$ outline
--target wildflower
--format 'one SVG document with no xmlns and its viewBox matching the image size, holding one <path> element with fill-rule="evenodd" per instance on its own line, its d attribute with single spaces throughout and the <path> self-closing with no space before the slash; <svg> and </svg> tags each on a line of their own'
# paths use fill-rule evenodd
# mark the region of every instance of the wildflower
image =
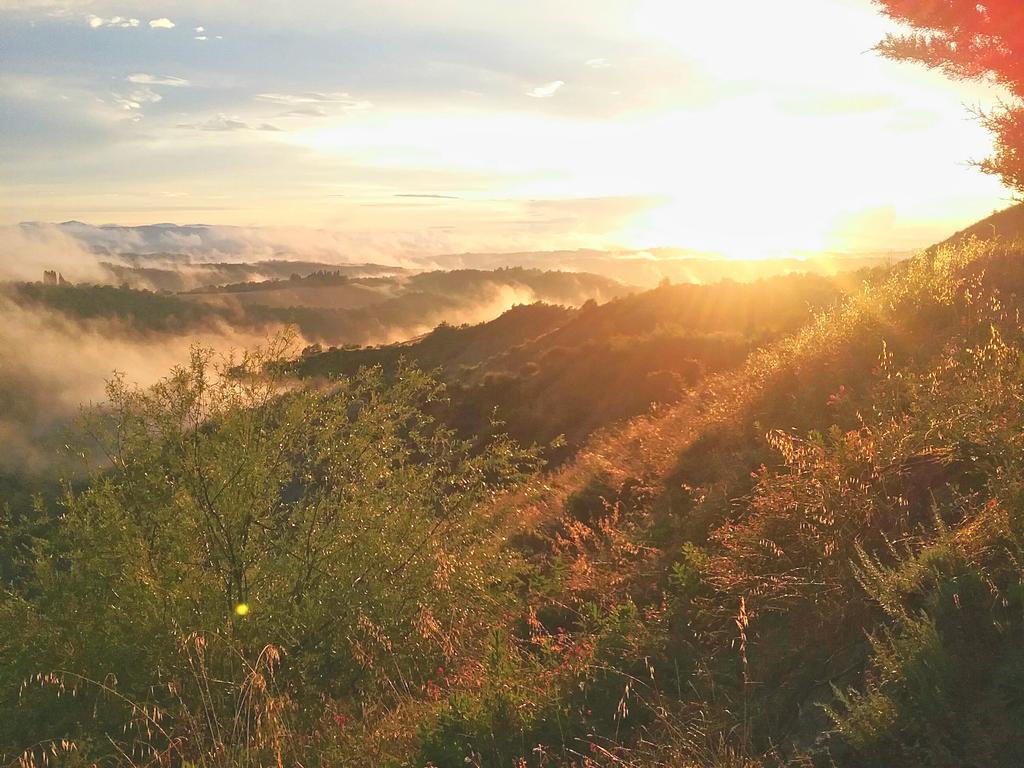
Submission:
<svg viewBox="0 0 1024 768">
<path fill-rule="evenodd" d="M 846 394 L 845 385 L 840 385 L 837 392 L 830 395 L 828 399 L 827 404 L 831 406 L 838 404 L 845 398 Z"/>
</svg>

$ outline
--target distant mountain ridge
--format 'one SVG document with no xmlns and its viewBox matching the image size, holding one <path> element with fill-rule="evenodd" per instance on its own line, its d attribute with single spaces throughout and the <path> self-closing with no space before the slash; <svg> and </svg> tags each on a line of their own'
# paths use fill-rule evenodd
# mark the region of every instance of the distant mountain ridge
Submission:
<svg viewBox="0 0 1024 768">
<path fill-rule="evenodd" d="M 803 254 L 765 258 L 753 252 L 749 259 L 730 259 L 714 253 L 678 247 L 544 250 L 532 251 L 473 251 L 433 254 L 415 251 L 397 243 L 377 244 L 343 233 L 322 229 L 291 227 L 245 227 L 224 225 L 159 223 L 131 226 L 110 224 L 92 225 L 73 220 L 54 225 L 32 222 L 20 225 L 28 230 L 52 227 L 81 243 L 89 251 L 101 256 L 131 259 L 135 267 L 151 260 L 185 264 L 284 261 L 318 262 L 322 268 L 370 263 L 415 271 L 522 267 L 596 273 L 626 283 L 653 287 L 666 277 L 674 282 L 712 282 L 723 279 L 748 281 L 779 274 L 804 273 L 827 275 L 890 263 L 912 256 L 911 252 L 897 251 Z"/>
</svg>

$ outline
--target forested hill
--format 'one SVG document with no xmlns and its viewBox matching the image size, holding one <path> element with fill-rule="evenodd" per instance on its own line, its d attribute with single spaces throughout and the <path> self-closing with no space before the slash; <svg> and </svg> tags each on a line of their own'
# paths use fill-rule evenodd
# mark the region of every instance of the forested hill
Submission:
<svg viewBox="0 0 1024 768">
<path fill-rule="evenodd" d="M 605 301 L 632 292 L 634 288 L 599 275 L 532 269 L 462 270 L 414 274 L 364 275 L 347 268 L 332 270 L 319 269 L 305 274 L 294 273 L 290 278 L 212 285 L 176 293 L 102 284 L 48 285 L 41 283 L 0 283 L 0 301 L 8 300 L 40 315 L 54 311 L 72 322 L 95 321 L 117 323 L 125 332 L 199 334 L 227 327 L 246 332 L 267 334 L 276 327 L 292 325 L 310 342 L 327 344 L 357 344 L 404 339 L 421 334 L 445 320 L 476 322 L 492 319 L 514 304 L 541 301 L 577 306 L 590 299 Z"/>
<path fill-rule="evenodd" d="M 491 325 L 441 330 L 406 347 L 309 356 L 300 366 L 342 361 L 381 363 L 323 386 L 301 386 L 279 347 L 256 352 L 221 375 L 203 352 L 151 390 L 137 391 L 116 380 L 108 392 L 113 407 L 87 413 L 89 443 L 108 457 L 85 487 L 68 488 L 57 516 L 4 505 L 0 525 L 0 708 L 0 753 L 6 761 L 136 765 L 138 754 L 158 765 L 486 766 L 915 768 L 920 765 L 1007 768 L 1024 763 L 1024 489 L 1023 244 L 969 239 L 843 285 L 807 278 L 749 288 L 669 286 L 601 306 L 518 308 Z M 589 384 L 588 414 L 638 388 L 635 363 L 613 364 L 663 328 L 679 344 L 738 336 L 750 354 L 689 382 L 675 403 L 586 437 L 558 467 L 543 469 L 537 454 L 494 432 L 466 442 L 451 431 L 444 383 L 395 360 L 404 352 L 486 381 L 527 361 L 524 377 L 560 371 L 573 386 L 524 389 L 556 413 Z M 566 348 L 577 334 L 592 343 L 610 378 Z M 656 345 L 660 372 L 688 357 Z M 511 347 L 489 358 L 487 338 Z"/>
<path fill-rule="evenodd" d="M 769 278 L 748 283 L 670 284 L 598 305 L 592 301 L 575 310 L 542 304 L 516 307 L 489 323 L 456 327 L 445 324 L 421 338 L 408 343 L 354 349 L 344 348 L 305 355 L 297 367 L 303 377 L 352 376 L 365 367 L 378 365 L 393 373 L 402 360 L 428 370 L 437 369 L 448 384 L 449 409 L 444 418 L 466 436 L 491 433 L 490 422 L 496 416 L 504 430 L 525 444 L 549 442 L 563 434 L 567 441 L 545 454 L 551 460 L 565 460 L 591 432 L 645 412 L 654 404 L 671 405 L 707 375 L 736 368 L 756 348 L 800 326 L 866 280 L 877 280 L 885 271 L 876 270 L 831 277 L 797 275 Z"/>
<path fill-rule="evenodd" d="M 1024 477 L 1024 431 L 1020 276 L 1024 245 L 973 242 L 925 254 L 895 269 L 887 279 L 854 293 L 797 332 L 765 346 L 734 371 L 708 378 L 677 406 L 590 441 L 576 459 L 532 489 L 497 505 L 505 554 L 520 563 L 514 610 L 505 607 L 476 654 L 432 677 L 424 695 L 393 711 L 383 728 L 411 734 L 407 748 L 355 734 L 344 743 L 367 760 L 437 766 L 477 765 L 674 766 L 1014 766 L 1024 759 L 1024 713 L 1016 684 L 1024 675 L 1020 488 Z"/>
<path fill-rule="evenodd" d="M 508 503 L 520 518 L 510 526 L 507 546 L 527 563 L 519 622 L 499 644 L 502 662 L 486 669 L 483 684 L 451 693 L 414 747 L 428 764 L 454 767 L 462 757 L 497 766 L 520 757 L 537 766 L 536 749 L 572 765 L 701 766 L 1014 766 L 1024 759 L 1024 712 L 1016 683 L 1024 676 L 1021 517 L 1024 336 L 1018 323 L 1023 245 L 972 242 L 926 254 L 898 267 L 886 281 L 858 292 L 798 332 L 755 353 L 737 372 L 713 378 L 671 410 L 589 443 L 578 458 L 535 491 Z"/>
</svg>

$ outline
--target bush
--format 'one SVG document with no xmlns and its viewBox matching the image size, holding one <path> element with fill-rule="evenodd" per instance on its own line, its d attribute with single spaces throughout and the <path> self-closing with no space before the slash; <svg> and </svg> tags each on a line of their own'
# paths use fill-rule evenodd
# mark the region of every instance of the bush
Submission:
<svg viewBox="0 0 1024 768">
<path fill-rule="evenodd" d="M 0 640 L 0 752 L 13 757 L 31 744 L 64 739 L 78 744 L 82 755 L 95 756 L 139 747 L 138 731 L 122 737 L 122 726 L 141 712 L 153 712 L 144 731 L 146 749 L 195 756 L 248 747 L 250 741 L 233 730 L 240 705 L 252 703 L 254 679 L 267 686 L 267 674 L 253 672 L 272 655 L 278 694 L 270 697 L 313 733 L 319 721 L 339 707 L 387 699 L 418 683 L 456 653 L 486 606 L 502 569 L 485 546 L 487 522 L 473 511 L 535 468 L 535 458 L 501 437 L 473 449 L 427 415 L 427 406 L 443 396 L 443 387 L 417 369 L 403 368 L 389 384 L 376 369 L 323 390 L 289 388 L 278 376 L 284 341 L 270 348 L 215 365 L 210 352 L 195 349 L 190 363 L 148 390 L 133 389 L 118 377 L 108 387 L 109 406 L 87 413 L 83 427 L 96 469 L 90 484 L 79 493 L 68 489 L 56 529 L 43 540 L 2 517 L 4 550 L 13 549 L 14 587 L 0 596 L 4 626 L 14 629 Z M 43 681 L 77 694 L 58 698 L 39 691 L 18 701 L 19 683 L 41 672 Z M 197 678 L 194 654 L 196 640 L 226 650 Z M 33 547 L 36 567 L 27 575 L 21 549 Z M 199 712 L 204 728 L 185 728 Z M 215 695 L 208 679 L 225 690 Z"/>
</svg>

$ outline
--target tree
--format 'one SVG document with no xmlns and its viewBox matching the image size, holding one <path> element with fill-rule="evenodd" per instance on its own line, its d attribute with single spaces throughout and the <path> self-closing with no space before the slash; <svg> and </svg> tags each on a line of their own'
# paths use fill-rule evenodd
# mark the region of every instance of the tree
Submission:
<svg viewBox="0 0 1024 768">
<path fill-rule="evenodd" d="M 1006 185 L 1018 192 L 1024 192 L 1024 1 L 1016 0 L 874 0 L 887 16 L 912 28 L 908 34 L 888 35 L 877 48 L 887 58 L 902 61 L 913 61 L 938 70 L 955 79 L 992 81 L 1004 86 L 1013 97 L 1013 101 L 981 115 L 982 121 L 995 135 L 995 151 L 991 157 L 979 163 L 982 170 L 1000 176 Z"/>
<path fill-rule="evenodd" d="M 283 657 L 280 682 L 314 724 L 333 698 L 368 700 L 421 682 L 450 657 L 477 623 L 495 580 L 501 578 L 500 555 L 487 547 L 490 517 L 478 513 L 481 505 L 537 468 L 535 454 L 499 437 L 480 445 L 461 440 L 428 413 L 444 388 L 429 376 L 405 365 L 387 380 L 377 368 L 319 389 L 298 387 L 285 379 L 285 341 L 218 365 L 209 350 L 195 349 L 190 362 L 148 389 L 133 388 L 117 377 L 108 385 L 106 406 L 89 411 L 83 421 L 96 471 L 83 489 L 68 488 L 55 529 L 42 541 L 0 512 L 0 556 L 19 567 L 0 587 L 0 711 L 17 711 L 0 726 L 0 759 L 9 743 L 70 736 L 88 719 L 96 732 L 121 733 L 122 711 L 78 695 L 53 701 L 40 693 L 22 697 L 19 683 L 39 671 L 57 670 L 73 679 L 98 681 L 119 698 L 166 711 L 165 729 L 200 709 L 230 725 L 236 715 L 236 698 L 212 704 L 203 688 L 190 699 L 193 658 L 182 651 L 196 634 L 228 644 L 238 658 L 254 659 L 271 646 Z M 219 685 L 245 691 L 247 670 L 232 664 L 209 672 Z M 185 714 L 174 715 L 167 691 L 182 699 Z"/>
</svg>

